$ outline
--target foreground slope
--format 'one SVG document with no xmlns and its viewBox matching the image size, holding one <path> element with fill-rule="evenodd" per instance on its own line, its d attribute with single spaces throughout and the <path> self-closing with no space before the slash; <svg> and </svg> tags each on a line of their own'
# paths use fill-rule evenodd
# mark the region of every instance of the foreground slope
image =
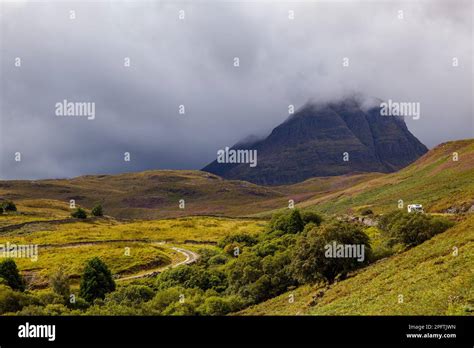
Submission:
<svg viewBox="0 0 474 348">
<path fill-rule="evenodd" d="M 474 315 L 474 215 L 468 215 L 465 220 L 452 228 L 409 250 L 378 262 L 359 271 L 347 279 L 334 284 L 328 288 L 320 287 L 303 286 L 280 296 L 242 311 L 240 315 L 293 315 L 298 314 L 321 315 Z M 289 299 L 292 293 L 295 301 L 290 304 Z M 457 257 L 453 253 L 455 246 L 458 251 Z"/>
</svg>

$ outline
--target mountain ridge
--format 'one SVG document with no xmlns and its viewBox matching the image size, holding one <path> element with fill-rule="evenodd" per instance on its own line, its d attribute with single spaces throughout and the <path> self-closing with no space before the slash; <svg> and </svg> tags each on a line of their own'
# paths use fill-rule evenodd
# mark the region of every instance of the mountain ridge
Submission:
<svg viewBox="0 0 474 348">
<path fill-rule="evenodd" d="M 402 117 L 395 116 L 389 117 L 382 116 L 376 107 L 366 108 L 358 98 L 350 98 L 338 103 L 316 104 L 308 103 L 275 128 L 266 138 L 252 143 L 238 142 L 233 148 L 240 145 L 239 149 L 255 149 L 258 154 L 258 168 L 251 168 L 245 163 L 219 163 L 215 161 L 206 166 L 202 170 L 230 179 L 238 179 L 265 185 L 277 185 L 297 183 L 312 177 L 341 175 L 356 172 L 392 172 L 400 169 L 411 163 L 429 150 L 410 133 Z"/>
</svg>

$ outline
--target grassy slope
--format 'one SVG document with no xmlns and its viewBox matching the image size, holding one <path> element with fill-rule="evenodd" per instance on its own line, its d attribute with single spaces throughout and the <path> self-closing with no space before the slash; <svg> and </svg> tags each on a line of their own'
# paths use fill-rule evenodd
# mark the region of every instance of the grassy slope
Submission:
<svg viewBox="0 0 474 348">
<path fill-rule="evenodd" d="M 125 222 L 112 219 L 102 219 L 79 221 L 63 224 L 45 221 L 40 224 L 29 225 L 10 231 L 0 233 L 0 246 L 7 243 L 22 245 L 38 245 L 38 260 L 34 261 L 29 258 L 16 258 L 15 261 L 23 275 L 34 276 L 34 285 L 45 284 L 48 276 L 59 265 L 63 265 L 70 276 L 78 278 L 87 259 L 96 256 L 100 257 L 110 268 L 113 273 L 130 274 L 168 264 L 177 258 L 182 259 L 182 255 L 173 250 L 171 246 L 178 245 L 191 241 L 197 241 L 210 243 L 215 242 L 227 235 L 238 233 L 258 234 L 264 230 L 266 223 L 260 220 L 216 218 L 212 217 L 187 217 L 189 218 L 168 219 L 152 221 L 137 221 Z M 130 251 L 130 256 L 124 254 L 126 246 Z M 193 249 L 192 245 L 185 244 L 185 249 Z M 169 243 L 161 245 L 155 242 L 166 241 Z"/>
<path fill-rule="evenodd" d="M 249 308 L 238 314 L 253 315 L 292 315 L 299 314 L 322 315 L 449 315 L 474 314 L 474 216 L 470 215 L 465 220 L 447 231 L 416 247 L 395 256 L 382 260 L 359 271 L 350 278 L 335 284 L 325 290 L 323 296 L 316 300 L 317 304 L 311 303 L 313 295 L 322 290 L 317 287 L 304 286 L 265 302 Z M 458 256 L 453 256 L 453 247 L 457 247 L 459 251 Z M 294 304 L 288 301 L 290 293 L 294 295 Z M 403 303 L 398 303 L 398 295 L 403 295 Z"/>
<path fill-rule="evenodd" d="M 397 208 L 398 202 L 401 198 L 406 205 L 414 202 L 423 204 L 426 210 L 433 212 L 440 212 L 455 205 L 459 206 L 463 205 L 470 206 L 474 204 L 474 139 L 442 143 L 412 164 L 398 172 L 378 177 L 372 180 L 366 181 L 338 192 L 328 194 L 308 200 L 299 205 L 304 208 L 313 208 L 326 213 L 348 213 L 360 210 L 365 207 L 370 207 L 375 213 L 382 213 Z M 453 161 L 452 157 L 453 152 L 459 152 L 459 161 Z"/>
</svg>

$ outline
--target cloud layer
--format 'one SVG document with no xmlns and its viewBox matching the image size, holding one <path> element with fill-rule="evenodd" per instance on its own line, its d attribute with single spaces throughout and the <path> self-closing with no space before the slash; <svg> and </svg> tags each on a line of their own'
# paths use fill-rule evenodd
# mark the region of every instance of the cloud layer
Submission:
<svg viewBox="0 0 474 348">
<path fill-rule="evenodd" d="M 214 160 L 218 149 L 228 146 L 249 135 L 264 135 L 288 117 L 288 105 L 302 106 L 309 100 L 321 101 L 337 99 L 354 92 L 387 100 L 421 102 L 421 118 L 415 121 L 407 119 L 409 129 L 429 148 L 443 141 L 474 137 L 472 98 L 472 5 L 470 1 L 447 1 L 380 2 L 364 1 L 287 3 L 275 2 L 202 2 L 194 3 L 144 2 L 6 2 L 1 4 L 1 133 L 0 152 L 2 157 L 0 173 L 2 179 L 70 177 L 83 174 L 124 172 L 151 169 L 197 169 Z M 54 105 L 64 100 L 95 103 L 96 113 L 94 121 L 79 117 L 56 117 Z M 131 162 L 123 161 L 124 152 L 131 152 Z M 14 161 L 16 151 L 22 154 L 21 162 Z M 344 57 L 349 58 L 349 67 L 342 67 Z M 125 57 L 130 58 L 131 67 L 124 67 Z M 185 105 L 185 115 L 179 114 L 179 105 Z M 14 65 L 16 57 L 21 58 L 21 68 Z M 240 67 L 234 67 L 234 57 L 239 57 Z M 453 58 L 457 58 L 460 66 L 452 67 Z M 180 10 L 184 10 L 185 19 L 179 20 Z M 294 11 L 294 20 L 288 18 L 289 10 Z M 70 19 L 72 9 L 76 19 Z"/>
</svg>

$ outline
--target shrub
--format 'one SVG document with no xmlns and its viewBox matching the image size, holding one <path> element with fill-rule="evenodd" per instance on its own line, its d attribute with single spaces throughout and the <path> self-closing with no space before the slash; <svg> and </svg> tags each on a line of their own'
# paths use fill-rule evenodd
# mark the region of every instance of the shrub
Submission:
<svg viewBox="0 0 474 348">
<path fill-rule="evenodd" d="M 3 210 L 6 212 L 13 212 L 17 211 L 17 208 L 13 201 L 5 201 L 2 205 Z"/>
<path fill-rule="evenodd" d="M 110 271 L 106 265 L 97 256 L 89 260 L 84 270 L 80 286 L 80 297 L 84 298 L 87 302 L 92 302 L 96 299 L 104 299 L 106 294 L 115 290 L 115 284 Z"/>
<path fill-rule="evenodd" d="M 384 216 L 380 219 L 379 226 L 389 238 L 389 245 L 400 243 L 408 247 L 415 246 L 431 238 L 435 235 L 443 232 L 454 225 L 454 223 L 442 217 L 435 217 L 425 214 L 396 211 Z"/>
<path fill-rule="evenodd" d="M 302 211 L 301 217 L 305 226 L 310 223 L 314 224 L 318 226 L 322 223 L 323 220 L 321 216 L 314 212 L 308 211 L 304 211 L 303 213 Z"/>
<path fill-rule="evenodd" d="M 92 209 L 91 213 L 93 214 L 91 215 L 98 217 L 103 216 L 103 208 L 101 204 L 96 204 Z"/>
<path fill-rule="evenodd" d="M 250 246 L 254 245 L 259 241 L 256 237 L 246 234 L 241 233 L 243 234 L 240 234 L 228 235 L 218 242 L 217 246 L 221 248 L 223 248 L 227 245 L 233 243 L 238 243 L 239 245 Z"/>
<path fill-rule="evenodd" d="M 159 290 L 172 287 L 179 286 L 186 288 L 198 288 L 204 290 L 212 289 L 218 292 L 224 291 L 227 286 L 227 281 L 224 273 L 218 270 L 212 269 L 206 269 L 201 266 L 195 265 L 190 266 L 185 265 L 167 270 L 162 273 L 157 277 L 156 285 Z"/>
<path fill-rule="evenodd" d="M 283 231 L 284 233 L 295 234 L 303 231 L 305 223 L 304 223 L 299 211 L 296 209 L 292 209 L 291 212 L 279 213 L 273 215 L 270 224 L 270 228 L 272 232 L 279 231 Z"/>
<path fill-rule="evenodd" d="M 85 219 L 87 218 L 87 214 L 85 210 L 81 208 L 77 208 L 74 212 L 71 213 L 71 216 L 75 218 L 81 219 Z"/>
<path fill-rule="evenodd" d="M 277 231 L 277 230 L 285 232 L 288 230 L 288 213 L 278 213 L 273 215 L 271 220 L 270 223 L 270 229 L 273 231 Z"/>
<path fill-rule="evenodd" d="M 348 223 L 339 222 L 334 224 L 325 226 L 321 229 L 317 229 L 310 231 L 306 237 L 301 237 L 297 244 L 292 258 L 291 269 L 294 277 L 301 283 L 313 283 L 322 280 L 333 282 L 338 276 L 344 277 L 348 272 L 366 264 L 371 256 L 371 250 L 368 237 L 358 226 Z M 364 261 L 358 261 L 356 257 L 341 257 L 333 258 L 326 255 L 328 247 L 334 243 L 346 245 L 364 245 Z"/>
<path fill-rule="evenodd" d="M 121 287 L 118 290 L 107 294 L 105 301 L 108 302 L 113 302 L 117 304 L 136 305 L 151 300 L 155 295 L 154 291 L 150 287 L 142 285 L 131 285 L 127 286 Z"/>
<path fill-rule="evenodd" d="M 287 232 L 293 234 L 303 231 L 304 227 L 304 223 L 298 210 L 294 209 L 291 213 L 289 217 L 288 222 Z"/>
<path fill-rule="evenodd" d="M 373 211 L 370 209 L 366 208 L 362 210 L 360 214 L 363 216 L 372 215 L 373 215 Z"/>
<path fill-rule="evenodd" d="M 16 312 L 20 310 L 25 306 L 29 305 L 33 303 L 38 304 L 40 303 L 34 298 L 23 293 L 18 292 L 13 290 L 9 287 L 5 285 L 0 285 L 0 315 L 11 312 Z"/>
<path fill-rule="evenodd" d="M 60 267 L 51 275 L 50 280 L 50 284 L 54 292 L 55 293 L 59 295 L 65 300 L 69 299 L 70 293 L 70 289 L 69 278 L 67 274 L 65 272 L 63 267 Z"/>
<path fill-rule="evenodd" d="M 221 316 L 231 312 L 237 311 L 243 307 L 244 301 L 238 296 L 233 295 L 226 297 L 210 296 L 205 299 L 203 304 L 201 304 L 197 309 L 200 315 L 213 316 Z"/>
<path fill-rule="evenodd" d="M 222 265 L 226 263 L 230 259 L 224 254 L 219 254 L 212 257 L 208 260 L 208 264 L 211 265 Z"/>
<path fill-rule="evenodd" d="M 18 271 L 16 264 L 13 259 L 4 259 L 0 264 L 0 278 L 4 279 L 9 287 L 10 287 L 14 290 L 25 291 L 25 285 L 23 280 Z"/>
</svg>

